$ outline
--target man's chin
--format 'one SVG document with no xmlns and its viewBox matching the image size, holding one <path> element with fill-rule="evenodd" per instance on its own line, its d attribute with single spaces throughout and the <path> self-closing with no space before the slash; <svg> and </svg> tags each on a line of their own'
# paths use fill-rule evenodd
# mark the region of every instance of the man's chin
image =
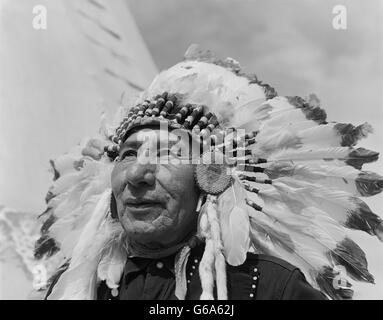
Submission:
<svg viewBox="0 0 383 320">
<path fill-rule="evenodd" d="M 160 239 L 164 237 L 168 231 L 168 227 L 160 225 L 160 226 L 154 224 L 152 220 L 131 220 L 122 218 L 120 221 L 127 234 L 134 239 L 139 240 L 152 241 L 156 239 Z"/>
</svg>

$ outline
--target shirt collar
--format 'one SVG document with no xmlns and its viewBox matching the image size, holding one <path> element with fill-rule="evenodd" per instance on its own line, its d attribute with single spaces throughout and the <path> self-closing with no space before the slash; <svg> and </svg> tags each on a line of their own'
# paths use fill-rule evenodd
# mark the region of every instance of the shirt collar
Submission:
<svg viewBox="0 0 383 320">
<path fill-rule="evenodd" d="M 159 259 L 140 258 L 138 257 L 129 257 L 127 260 L 124 270 L 124 274 L 126 275 L 146 269 L 150 264 L 162 263 L 164 267 L 165 268 L 166 268 L 174 274 L 174 266 L 175 254 L 173 254 L 173 255 Z"/>
<path fill-rule="evenodd" d="M 166 257 L 159 259 L 155 259 L 135 257 L 128 257 L 125 265 L 124 272 L 125 275 L 141 271 L 147 268 L 151 263 L 155 264 L 161 262 L 164 266 L 166 268 L 174 274 L 175 274 L 174 267 L 176 253 Z M 192 249 L 191 253 L 191 257 L 196 257 L 201 258 L 203 254 L 205 245 L 201 243 L 200 245 Z"/>
</svg>

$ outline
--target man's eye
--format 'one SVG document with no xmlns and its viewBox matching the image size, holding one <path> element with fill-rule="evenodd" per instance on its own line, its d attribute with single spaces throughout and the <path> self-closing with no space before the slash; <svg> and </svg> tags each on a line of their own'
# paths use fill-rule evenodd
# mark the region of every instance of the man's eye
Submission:
<svg viewBox="0 0 383 320">
<path fill-rule="evenodd" d="M 133 150 L 126 150 L 128 151 L 124 151 L 122 154 L 121 159 L 122 160 L 128 157 L 137 157 L 137 151 Z"/>
</svg>

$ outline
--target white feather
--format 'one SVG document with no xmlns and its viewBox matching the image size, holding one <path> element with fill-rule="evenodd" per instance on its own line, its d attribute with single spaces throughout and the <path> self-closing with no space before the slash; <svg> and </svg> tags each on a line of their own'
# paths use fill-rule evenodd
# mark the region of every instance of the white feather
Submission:
<svg viewBox="0 0 383 320">
<path fill-rule="evenodd" d="M 235 180 L 232 186 L 225 191 L 219 198 L 218 203 L 219 218 L 221 225 L 222 239 L 226 260 L 231 265 L 236 266 L 244 263 L 250 242 L 249 233 L 249 218 L 245 198 L 245 191 L 239 181 Z"/>
<path fill-rule="evenodd" d="M 91 218 L 82 231 L 81 235 L 77 244 L 74 249 L 69 267 L 62 275 L 54 287 L 48 299 L 57 300 L 90 300 L 95 298 L 96 273 L 102 250 L 111 237 L 111 224 L 106 221 L 109 207 L 110 190 L 106 190 L 103 194 Z"/>
<path fill-rule="evenodd" d="M 117 221 L 115 224 L 116 231 L 113 232 L 115 239 L 112 239 L 108 245 L 103 249 L 104 252 L 101 258 L 101 260 L 98 266 L 98 272 L 97 270 L 98 278 L 102 281 L 106 280 L 106 285 L 111 289 L 115 289 L 119 287 L 120 282 L 126 261 L 127 257 L 127 252 L 123 243 L 124 239 L 123 234 L 123 230 L 120 223 Z"/>
</svg>

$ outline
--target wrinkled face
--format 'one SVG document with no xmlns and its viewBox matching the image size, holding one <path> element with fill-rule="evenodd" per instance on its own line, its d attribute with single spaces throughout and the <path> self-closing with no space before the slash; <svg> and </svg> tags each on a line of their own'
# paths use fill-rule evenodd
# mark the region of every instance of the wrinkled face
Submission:
<svg viewBox="0 0 383 320">
<path fill-rule="evenodd" d="M 172 133 L 162 129 L 143 129 L 131 134 L 120 149 L 120 161 L 116 163 L 115 167 L 112 173 L 112 188 L 116 201 L 119 220 L 128 234 L 134 239 L 145 245 L 159 247 L 167 247 L 177 244 L 181 241 L 195 229 L 197 221 L 197 215 L 195 211 L 198 201 L 199 193 L 194 180 L 194 169 L 192 164 L 181 164 L 172 147 L 189 146 L 188 138 L 184 141 Z"/>
</svg>

